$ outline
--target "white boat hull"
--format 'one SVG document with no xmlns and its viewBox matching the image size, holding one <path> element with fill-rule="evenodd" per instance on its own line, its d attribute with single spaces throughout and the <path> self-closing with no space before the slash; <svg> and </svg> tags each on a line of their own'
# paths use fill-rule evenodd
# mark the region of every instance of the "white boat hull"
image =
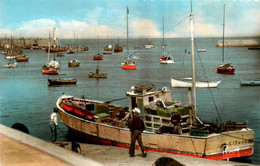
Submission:
<svg viewBox="0 0 260 166">
<path fill-rule="evenodd" d="M 173 64 L 174 62 L 174 60 L 160 60 L 160 63 L 163 64 Z"/>
<path fill-rule="evenodd" d="M 191 82 L 187 82 L 174 79 L 171 79 L 171 86 L 175 88 L 190 88 L 192 87 L 192 83 Z M 221 81 L 213 82 L 200 82 L 196 81 L 196 88 L 216 88 L 218 86 Z"/>
</svg>

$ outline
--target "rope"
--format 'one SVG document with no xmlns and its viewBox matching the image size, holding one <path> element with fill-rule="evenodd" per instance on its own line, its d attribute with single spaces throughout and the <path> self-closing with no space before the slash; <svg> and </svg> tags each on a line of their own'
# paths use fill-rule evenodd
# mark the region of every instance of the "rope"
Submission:
<svg viewBox="0 0 260 166">
<path fill-rule="evenodd" d="M 217 107 L 216 102 L 213 95 L 211 88 L 209 88 L 211 96 L 213 100 L 215 108 L 217 112 L 220 122 L 222 123 L 222 120 Z M 207 82 L 209 82 L 207 76 L 203 65 L 202 62 L 199 52 L 196 53 L 198 53 L 198 57 L 199 57 L 202 68 Z M 196 39 L 194 43 L 195 43 L 195 47 L 197 51 L 198 50 L 196 42 Z"/>
</svg>

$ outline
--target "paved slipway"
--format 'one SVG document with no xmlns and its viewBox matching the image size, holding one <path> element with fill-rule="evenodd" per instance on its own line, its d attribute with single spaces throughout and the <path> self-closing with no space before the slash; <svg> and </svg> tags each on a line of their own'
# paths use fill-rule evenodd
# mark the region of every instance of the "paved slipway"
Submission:
<svg viewBox="0 0 260 166">
<path fill-rule="evenodd" d="M 85 144 L 79 143 L 79 144 L 81 148 L 81 155 L 108 166 L 152 166 L 157 159 L 161 157 L 170 157 L 184 165 L 189 166 L 243 166 L 252 165 L 250 164 L 244 163 L 240 163 L 228 161 L 218 161 L 200 158 L 191 157 L 187 156 L 180 155 L 176 155 L 164 153 L 152 152 L 147 152 L 147 157 L 143 158 L 140 150 L 136 150 L 135 153 L 135 157 L 129 157 L 128 150 L 128 149 L 118 147 L 101 145 Z M 65 149 L 70 149 L 71 147 L 71 143 L 69 142 L 56 142 L 57 145 L 61 145 L 65 147 Z"/>
<path fill-rule="evenodd" d="M 128 149 L 116 147 L 88 144 L 79 144 L 81 148 L 81 153 L 77 153 L 70 150 L 71 148 L 71 142 L 58 142 L 54 143 L 46 142 L 21 132 L 2 125 L 0 124 L 0 166 L 11 165 L 17 165 L 21 166 L 26 165 L 43 165 L 47 166 L 52 165 L 62 166 L 73 165 L 82 166 L 80 165 L 95 166 L 99 166 L 103 165 L 108 166 L 151 166 L 158 158 L 163 157 L 170 157 L 187 166 L 193 166 L 197 165 L 206 166 L 240 166 L 251 165 L 249 164 L 225 161 L 217 161 L 191 157 L 185 156 L 162 153 L 152 152 L 148 152 L 148 156 L 145 158 L 141 157 L 141 152 L 138 150 L 136 150 L 135 157 L 129 157 L 128 153 Z M 59 146 L 64 144 L 64 147 Z"/>
</svg>

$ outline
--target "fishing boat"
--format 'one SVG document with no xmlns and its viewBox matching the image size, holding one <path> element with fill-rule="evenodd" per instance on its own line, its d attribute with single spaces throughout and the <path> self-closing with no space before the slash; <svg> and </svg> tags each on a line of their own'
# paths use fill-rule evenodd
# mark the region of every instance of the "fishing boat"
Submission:
<svg viewBox="0 0 260 166">
<path fill-rule="evenodd" d="M 241 80 L 240 85 L 243 86 L 260 86 L 260 80 Z"/>
<path fill-rule="evenodd" d="M 80 61 L 76 59 L 73 59 L 68 62 L 68 67 L 79 67 L 80 65 Z"/>
<path fill-rule="evenodd" d="M 113 45 L 111 44 L 109 44 L 105 46 L 104 49 L 103 54 L 112 54 L 113 52 Z"/>
<path fill-rule="evenodd" d="M 104 51 L 112 51 L 113 49 L 113 45 L 111 44 L 109 44 L 104 47 Z"/>
<path fill-rule="evenodd" d="M 99 52 L 98 54 L 94 55 L 93 60 L 103 60 L 103 54 L 102 56 Z"/>
<path fill-rule="evenodd" d="M 49 85 L 56 85 L 71 84 L 76 84 L 77 82 L 78 81 L 74 78 L 60 78 L 58 79 L 48 79 Z"/>
<path fill-rule="evenodd" d="M 129 148 L 131 137 L 131 131 L 127 128 L 132 117 L 133 108 L 139 108 L 141 111 L 140 115 L 144 121 L 146 129 L 142 134 L 143 143 L 146 151 L 163 152 L 174 154 L 190 156 L 216 160 L 221 160 L 225 159 L 252 156 L 254 147 L 254 131 L 247 127 L 245 123 L 235 122 L 211 123 L 202 122 L 197 115 L 195 82 L 193 80 L 194 104 L 185 104 L 175 100 L 170 90 L 166 87 L 158 89 L 153 85 L 138 85 L 131 87 L 131 90 L 125 93 L 129 100 L 129 108 L 111 104 L 114 100 L 104 102 L 82 98 L 78 98 L 68 95 L 63 95 L 58 98 L 56 104 L 61 122 L 66 125 L 73 134 L 89 142 L 106 145 L 119 146 L 117 147 Z M 182 134 L 174 133 L 170 122 L 171 118 L 171 112 L 176 111 L 181 115 L 181 126 Z M 190 28 L 193 33 L 193 14 L 191 11 L 190 18 Z M 194 48 L 193 42 L 194 38 L 191 32 L 191 45 L 192 51 Z M 195 80 L 195 71 L 192 79 Z M 192 60 L 194 55 L 194 51 L 192 52 Z M 137 145 L 135 149 L 140 149 Z"/>
<path fill-rule="evenodd" d="M 178 80 L 171 78 L 171 86 L 175 88 L 192 88 L 192 82 L 187 82 Z M 222 81 L 212 82 L 200 82 L 196 81 L 195 84 L 196 88 L 216 88 L 219 84 Z"/>
<path fill-rule="evenodd" d="M 122 62 L 121 64 L 121 68 L 127 70 L 132 70 L 136 69 L 136 67 L 135 62 L 131 59 L 130 58 L 129 49 L 128 34 L 128 18 L 129 10 L 127 6 L 127 59 Z"/>
<path fill-rule="evenodd" d="M 103 54 L 102 56 L 99 52 L 99 35 L 98 37 L 98 53 L 97 54 L 93 56 L 93 60 L 103 60 Z"/>
<path fill-rule="evenodd" d="M 143 143 L 147 151 L 164 152 L 168 153 L 205 158 L 210 159 L 219 160 L 237 157 L 251 156 L 253 152 L 254 142 L 254 132 L 243 123 L 233 122 L 227 122 L 219 124 L 211 124 L 204 123 L 197 117 L 193 106 L 188 104 L 184 104 L 173 100 L 173 96 L 167 88 L 157 89 L 151 85 L 138 85 L 133 87 L 126 94 L 129 98 L 130 105 L 128 110 L 124 107 L 96 100 L 77 98 L 67 95 L 63 95 L 58 98 L 56 105 L 59 111 L 59 117 L 62 123 L 66 125 L 73 134 L 89 142 L 105 145 L 110 145 L 128 148 L 130 147 L 131 133 L 128 127 L 128 121 L 132 114 L 132 110 L 137 107 L 142 111 L 141 115 L 145 123 L 146 129 L 142 135 Z M 176 110 L 182 116 L 182 135 L 174 133 L 170 123 L 171 111 Z M 119 120 L 118 115 L 123 115 Z"/>
<path fill-rule="evenodd" d="M 235 68 L 229 63 L 224 63 L 224 51 L 225 43 L 224 39 L 225 33 L 225 6 L 224 4 L 223 17 L 223 35 L 222 50 L 222 64 L 218 66 L 216 72 L 220 74 L 234 74 L 235 72 Z"/>
<path fill-rule="evenodd" d="M 118 39 L 118 44 L 115 45 L 114 49 L 114 53 L 124 52 L 123 51 L 123 47 L 119 45 L 119 37 Z"/>
<path fill-rule="evenodd" d="M 16 62 L 28 62 L 29 58 L 29 56 L 23 55 L 19 55 L 15 57 Z"/>
<path fill-rule="evenodd" d="M 58 72 L 56 68 L 50 66 L 44 65 L 43 66 L 41 72 L 43 74 L 47 74 L 54 75 L 58 74 Z"/>
<path fill-rule="evenodd" d="M 89 77 L 96 78 L 107 78 L 107 74 L 105 73 L 97 73 L 89 72 L 88 75 Z"/>
</svg>

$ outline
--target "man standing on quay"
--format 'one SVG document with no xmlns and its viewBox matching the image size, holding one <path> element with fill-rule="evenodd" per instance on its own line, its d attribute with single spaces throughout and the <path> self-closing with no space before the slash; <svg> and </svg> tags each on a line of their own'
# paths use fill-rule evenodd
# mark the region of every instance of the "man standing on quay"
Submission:
<svg viewBox="0 0 260 166">
<path fill-rule="evenodd" d="M 147 154 L 146 153 L 143 146 L 141 134 L 145 128 L 144 122 L 143 121 L 139 116 L 140 110 L 138 108 L 134 108 L 133 110 L 134 114 L 134 117 L 131 122 L 129 126 L 130 132 L 131 130 L 131 144 L 129 149 L 129 153 L 130 157 L 134 157 L 135 151 L 135 143 L 137 139 L 139 145 L 142 152 L 142 157 L 146 157 Z"/>
</svg>

